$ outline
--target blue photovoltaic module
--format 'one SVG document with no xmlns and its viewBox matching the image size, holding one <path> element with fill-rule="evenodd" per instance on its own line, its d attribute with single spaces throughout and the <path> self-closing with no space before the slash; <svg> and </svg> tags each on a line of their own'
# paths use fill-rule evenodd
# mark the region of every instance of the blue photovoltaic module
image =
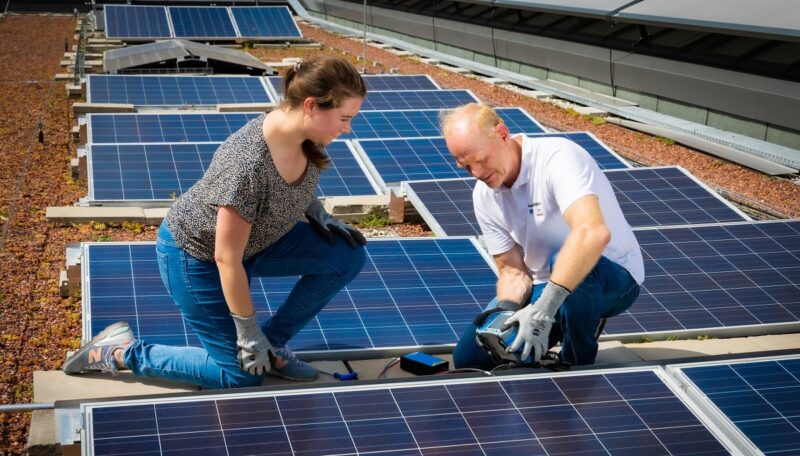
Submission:
<svg viewBox="0 0 800 456">
<path fill-rule="evenodd" d="M 729 455 L 729 444 L 723 445 L 669 386 L 655 370 L 638 370 L 526 375 L 377 385 L 351 386 L 324 389 L 246 393 L 89 404 L 81 406 L 86 418 L 86 439 L 82 443 L 87 454 L 102 455 L 183 453 L 188 454 L 258 454 L 283 455 L 461 456 L 514 455 L 526 456 L 651 455 L 711 456 Z"/>
</svg>

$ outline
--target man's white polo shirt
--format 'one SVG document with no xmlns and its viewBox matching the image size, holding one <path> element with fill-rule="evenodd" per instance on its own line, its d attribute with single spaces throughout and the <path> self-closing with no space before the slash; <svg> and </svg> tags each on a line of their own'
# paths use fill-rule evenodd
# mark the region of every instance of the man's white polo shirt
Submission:
<svg viewBox="0 0 800 456">
<path fill-rule="evenodd" d="M 562 214 L 578 199 L 589 194 L 597 195 L 605 222 L 611 233 L 611 240 L 601 255 L 625 267 L 640 285 L 644 279 L 644 268 L 642 256 L 638 243 L 620 208 L 610 183 L 588 152 L 570 140 L 563 138 L 530 138 L 522 135 L 522 148 L 520 174 L 510 189 L 502 185 L 495 191 L 479 180 L 473 191 L 474 210 L 490 253 L 494 255 L 506 252 L 518 245 L 523 249 L 525 262 L 536 283 L 546 282 L 550 277 L 552 256 L 559 251 L 570 230 Z"/>
</svg>

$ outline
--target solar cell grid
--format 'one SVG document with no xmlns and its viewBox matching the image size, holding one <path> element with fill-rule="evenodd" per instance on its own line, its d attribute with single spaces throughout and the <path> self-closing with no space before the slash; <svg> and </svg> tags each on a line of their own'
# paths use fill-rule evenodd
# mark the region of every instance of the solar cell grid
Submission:
<svg viewBox="0 0 800 456">
<path fill-rule="evenodd" d="M 202 114 L 87 114 L 88 142 L 92 144 L 155 143 L 196 142 L 222 142 L 244 125 L 248 121 L 257 117 L 260 113 L 204 113 Z"/>
<path fill-rule="evenodd" d="M 256 7 L 230 7 L 240 36 L 246 38 L 282 38 L 301 37 L 302 34 L 294 20 L 288 7 L 284 6 L 260 6 Z"/>
<path fill-rule="evenodd" d="M 635 227 L 729 222 L 750 220 L 750 218 L 717 195 L 682 169 L 675 167 L 622 170 L 610 170 L 605 173 L 614 189 L 618 201 L 629 224 Z"/>
<path fill-rule="evenodd" d="M 674 167 L 642 168 L 619 170 L 609 170 L 605 172 L 615 192 L 616 197 L 628 223 L 634 227 L 664 226 L 728 222 L 751 220 L 748 216 L 729 204 L 680 168 Z M 472 194 L 476 180 L 469 178 L 410 181 L 404 184 L 405 191 L 409 198 L 435 232 L 440 235 L 480 235 L 481 231 L 473 211 Z"/>
<path fill-rule="evenodd" d="M 376 110 L 407 110 L 430 109 L 441 109 L 454 108 L 465 104 L 480 101 L 472 93 L 466 90 L 434 90 L 412 91 L 369 91 L 361 106 L 361 111 Z"/>
<path fill-rule="evenodd" d="M 169 25 L 166 8 L 161 6 L 138 6 L 104 5 L 105 34 L 108 38 L 149 39 L 168 38 L 172 36 Z"/>
<path fill-rule="evenodd" d="M 220 143 L 161 143 L 157 144 L 131 144 L 123 145 L 99 144 L 88 147 L 89 192 L 88 201 L 93 202 L 148 202 L 169 204 L 200 179 L 209 165 Z M 365 195 L 377 195 L 377 186 L 369 178 L 346 142 L 335 141 L 326 147 L 326 152 L 331 159 L 330 166 L 322 172 L 317 190 L 317 197 Z"/>
<path fill-rule="evenodd" d="M 634 231 L 643 252 L 646 277 L 640 296 L 627 312 L 608 320 L 605 330 L 606 335 L 617 335 L 683 331 L 701 331 L 705 334 L 736 334 L 736 328 L 756 326 L 765 333 L 769 333 L 771 325 L 800 327 L 800 221 L 786 221 L 741 223 L 723 225 L 673 228 L 643 229 Z"/>
<path fill-rule="evenodd" d="M 237 37 L 235 29 L 227 8 L 223 7 L 182 7 L 170 6 L 169 11 L 175 38 L 214 38 L 233 39 Z"/>
<path fill-rule="evenodd" d="M 387 139 L 359 140 L 356 145 L 368 159 L 376 177 L 383 189 L 398 185 L 403 181 L 433 179 L 443 179 L 465 177 L 471 177 L 466 170 L 458 167 L 448 150 L 443 137 L 438 136 L 429 138 Z M 530 134 L 533 138 L 558 136 L 572 140 L 582 146 L 598 163 L 601 169 L 629 168 L 627 163 L 623 161 L 590 134 L 580 132 L 561 134 Z"/>
<path fill-rule="evenodd" d="M 102 144 L 176 142 L 221 142 L 246 123 L 261 114 L 255 113 L 210 113 L 172 114 L 87 114 L 88 143 Z M 351 133 L 338 137 L 342 140 L 364 138 L 390 138 L 432 136 L 439 134 L 438 121 L 440 110 L 417 110 L 415 111 L 362 111 L 352 120 Z M 498 113 L 507 123 L 512 132 L 531 131 L 541 130 L 541 126 L 523 111 L 518 108 L 498 108 Z"/>
<path fill-rule="evenodd" d="M 145 106 L 214 105 L 229 103 L 274 103 L 261 77 L 237 77 L 149 76 L 120 75 L 87 75 L 88 103 L 123 103 Z"/>
<path fill-rule="evenodd" d="M 679 368 L 691 386 L 699 391 L 699 395 L 713 404 L 713 408 L 736 427 L 756 448 L 765 454 L 800 454 L 800 402 L 796 399 L 800 393 L 800 358 L 795 356 L 781 359 L 747 361 L 726 363 L 712 363 L 695 367 L 689 366 Z"/>
<path fill-rule="evenodd" d="M 94 201 L 121 201 L 148 200 L 170 202 L 188 190 L 196 181 L 200 179 L 209 165 L 219 143 L 187 144 L 140 144 L 118 145 L 93 145 L 88 153 L 89 183 L 89 200 Z"/>
<path fill-rule="evenodd" d="M 90 448 L 98 455 L 117 454 L 120 450 L 165 448 L 187 451 L 200 448 L 232 454 L 251 452 L 268 442 L 271 454 L 320 455 L 324 454 L 423 455 L 492 455 L 509 454 L 530 455 L 645 454 L 716 455 L 729 454 L 726 449 L 653 370 L 550 376 L 517 376 L 498 379 L 477 379 L 396 385 L 379 385 L 276 394 L 265 392 L 236 397 L 216 396 L 167 402 L 149 400 L 123 405 L 112 403 L 82 406 L 87 415 Z M 122 422 L 136 416 L 135 431 Z"/>
<path fill-rule="evenodd" d="M 436 346 L 452 345 L 475 316 L 494 295 L 496 277 L 485 257 L 469 239 L 435 239 L 371 240 L 367 246 L 367 261 L 360 274 L 325 307 L 290 343 L 294 350 L 318 357 L 399 347 Z M 84 283 L 84 337 L 88 338 L 109 324 L 119 320 L 129 320 L 138 337 L 155 344 L 199 346 L 197 338 L 184 322 L 160 281 L 154 243 L 85 244 L 88 283 Z M 251 293 L 258 317 L 265 320 L 282 304 L 297 281 L 297 277 L 253 278 Z"/>
</svg>

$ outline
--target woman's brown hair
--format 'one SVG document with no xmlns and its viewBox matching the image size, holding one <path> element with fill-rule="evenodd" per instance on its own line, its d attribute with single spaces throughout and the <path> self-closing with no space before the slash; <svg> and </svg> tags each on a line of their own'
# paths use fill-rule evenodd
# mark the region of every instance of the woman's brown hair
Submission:
<svg viewBox="0 0 800 456">
<path fill-rule="evenodd" d="M 322 109 L 332 109 L 338 107 L 346 99 L 352 97 L 364 98 L 367 92 L 365 83 L 359 72 L 349 63 L 341 58 L 324 56 L 312 58 L 298 63 L 289 69 L 284 78 L 284 98 L 279 108 L 293 109 L 302 105 L 307 97 L 312 97 L 316 105 Z M 330 162 L 329 157 L 325 154 L 323 145 L 306 140 L 302 145 L 303 150 L 308 160 L 321 169 L 326 169 Z"/>
</svg>

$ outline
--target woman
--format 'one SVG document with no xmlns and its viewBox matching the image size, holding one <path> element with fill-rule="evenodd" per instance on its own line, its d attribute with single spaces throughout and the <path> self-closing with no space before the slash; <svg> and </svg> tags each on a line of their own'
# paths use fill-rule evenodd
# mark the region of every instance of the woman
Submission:
<svg viewBox="0 0 800 456">
<path fill-rule="evenodd" d="M 328 301 L 358 274 L 365 260 L 363 235 L 330 216 L 315 196 L 320 171 L 330 163 L 322 147 L 350 130 L 351 121 L 358 112 L 367 89 L 359 73 L 345 60 L 324 56 L 296 64 L 285 76 L 285 98 L 280 107 L 251 121 L 220 145 L 205 175 L 173 204 L 159 230 L 156 250 L 163 283 L 200 340 L 203 348 L 154 345 L 135 339 L 126 321 L 109 326 L 64 362 L 63 370 L 69 374 L 97 371 L 115 372 L 126 367 L 138 376 L 169 378 L 210 388 L 230 388 L 260 385 L 266 373 L 297 381 L 314 380 L 318 371 L 298 358 L 286 347 L 287 342 L 321 311 Z M 302 275 L 283 305 L 265 324 L 258 326 L 249 287 L 251 277 Z M 304 214 L 310 223 L 297 222 Z"/>
</svg>

